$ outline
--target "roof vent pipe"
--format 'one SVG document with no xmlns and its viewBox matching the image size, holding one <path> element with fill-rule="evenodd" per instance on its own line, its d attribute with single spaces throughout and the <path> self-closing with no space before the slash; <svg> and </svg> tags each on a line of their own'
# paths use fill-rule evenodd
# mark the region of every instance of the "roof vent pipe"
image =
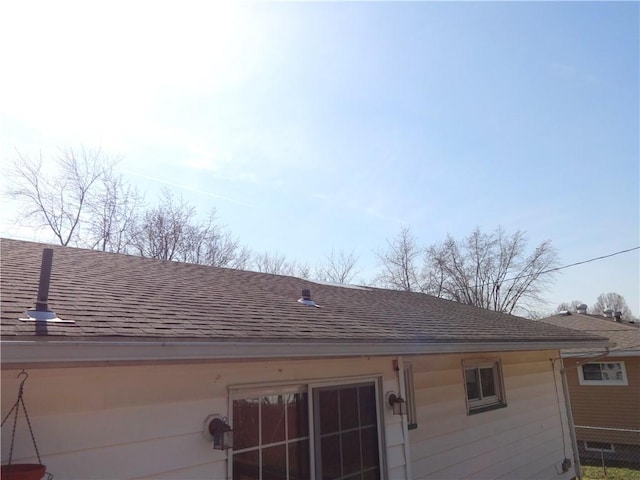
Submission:
<svg viewBox="0 0 640 480">
<path fill-rule="evenodd" d="M 39 284 L 36 304 L 36 308 L 27 310 L 27 313 L 30 318 L 39 321 L 43 321 L 56 319 L 57 315 L 48 308 L 48 297 L 51 275 L 52 267 L 53 249 L 49 248 L 43 249 L 43 250 Z"/>
<path fill-rule="evenodd" d="M 297 301 L 300 303 L 305 304 L 303 305 L 319 308 L 319 307 L 311 298 L 310 290 L 308 289 L 303 289 L 302 292 L 302 297 Z"/>
</svg>

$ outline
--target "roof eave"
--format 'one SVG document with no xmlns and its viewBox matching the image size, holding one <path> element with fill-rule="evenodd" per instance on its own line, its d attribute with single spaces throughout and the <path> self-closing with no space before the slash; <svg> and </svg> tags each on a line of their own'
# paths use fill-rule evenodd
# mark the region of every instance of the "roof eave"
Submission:
<svg viewBox="0 0 640 480">
<path fill-rule="evenodd" d="M 15 368 L 102 364 L 107 365 L 141 363 L 180 362 L 282 358 L 316 358 L 461 353 L 549 350 L 563 350 L 575 348 L 607 348 L 610 342 L 601 340 L 585 341 L 466 342 L 433 343 L 429 342 L 381 342 L 377 343 L 349 342 L 332 343 L 322 342 L 266 342 L 158 341 L 69 341 L 10 340 L 2 341 L 1 356 L 2 369 Z"/>
</svg>

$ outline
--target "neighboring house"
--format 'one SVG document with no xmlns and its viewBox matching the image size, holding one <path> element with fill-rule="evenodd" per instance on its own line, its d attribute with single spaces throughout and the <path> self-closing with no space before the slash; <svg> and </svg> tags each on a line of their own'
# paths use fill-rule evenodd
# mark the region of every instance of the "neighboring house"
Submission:
<svg viewBox="0 0 640 480">
<path fill-rule="evenodd" d="M 327 285 L 291 277 L 203 266 L 3 239 L 0 243 L 1 306 L 2 416 L 15 403 L 22 368 L 30 375 L 24 386 L 24 397 L 42 461 L 57 479 L 191 479 L 302 479 L 306 478 L 423 479 L 571 479 L 577 472 L 558 359 L 562 348 L 606 348 L 607 339 L 420 294 L 366 287 Z M 48 304 L 60 320 L 23 321 L 36 299 L 44 247 L 54 250 Z M 212 415 L 219 415 L 233 430 L 233 449 L 216 450 L 208 433 Z M 17 430 L 12 462 L 35 461 L 30 436 L 23 419 Z M 11 428 L 2 428 L 2 462 L 8 462 Z M 390 399 L 405 399 L 406 414 L 394 414 Z M 41 296 L 46 290 L 46 271 Z"/>
<path fill-rule="evenodd" d="M 588 459 L 630 462 L 640 464 L 640 329 L 634 324 L 626 323 L 619 318 L 566 312 L 541 320 L 546 323 L 606 337 L 615 345 L 610 350 L 600 349 L 573 349 L 563 350 L 562 355 L 568 381 L 569 392 L 581 458 Z"/>
</svg>

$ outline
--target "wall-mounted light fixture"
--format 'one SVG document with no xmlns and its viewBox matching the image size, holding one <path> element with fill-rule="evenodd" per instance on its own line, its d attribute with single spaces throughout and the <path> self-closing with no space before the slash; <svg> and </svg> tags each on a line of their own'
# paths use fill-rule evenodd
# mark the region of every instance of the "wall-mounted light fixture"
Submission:
<svg viewBox="0 0 640 480">
<path fill-rule="evenodd" d="M 213 440 L 213 449 L 218 450 L 225 450 L 233 448 L 233 432 L 231 426 L 227 423 L 227 419 L 218 415 L 210 415 L 205 419 L 204 426 L 204 431 L 205 435 L 209 440 Z"/>
<path fill-rule="evenodd" d="M 391 392 L 387 396 L 387 400 L 392 409 L 394 415 L 407 415 L 407 404 L 405 400 L 398 394 Z"/>
</svg>

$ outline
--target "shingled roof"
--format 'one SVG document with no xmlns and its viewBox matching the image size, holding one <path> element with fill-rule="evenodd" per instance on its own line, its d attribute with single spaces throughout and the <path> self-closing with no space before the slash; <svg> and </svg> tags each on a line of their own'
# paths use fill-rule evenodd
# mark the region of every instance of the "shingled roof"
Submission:
<svg viewBox="0 0 640 480">
<path fill-rule="evenodd" d="M 429 295 L 365 287 L 328 285 L 292 277 L 182 263 L 81 249 L 47 245 L 3 238 L 0 243 L 1 303 L 1 331 L 3 344 L 21 341 L 56 342 L 98 341 L 105 342 L 141 341 L 182 342 L 231 342 L 238 344 L 257 342 L 286 346 L 324 343 L 343 344 L 396 345 L 398 353 L 424 350 L 428 345 L 465 344 L 480 349 L 504 345 L 503 349 L 527 349 L 602 344 L 603 339 L 584 333 L 437 298 Z M 61 319 L 75 322 L 70 324 L 50 324 L 38 332 L 34 322 L 20 321 L 34 305 L 37 293 L 42 252 L 45 247 L 54 249 L 53 268 L 49 293 L 49 306 Z M 313 299 L 320 308 L 310 307 L 298 302 L 302 289 L 309 289 Z"/>
<path fill-rule="evenodd" d="M 576 330 L 609 338 L 615 344 L 610 352 L 615 353 L 625 352 L 627 354 L 640 355 L 640 330 L 635 326 L 623 323 L 616 322 L 613 318 L 609 319 L 592 315 L 587 315 L 576 313 L 565 313 L 556 315 L 542 319 L 541 321 L 548 324 Z M 584 350 L 573 350 L 576 354 Z"/>
</svg>

